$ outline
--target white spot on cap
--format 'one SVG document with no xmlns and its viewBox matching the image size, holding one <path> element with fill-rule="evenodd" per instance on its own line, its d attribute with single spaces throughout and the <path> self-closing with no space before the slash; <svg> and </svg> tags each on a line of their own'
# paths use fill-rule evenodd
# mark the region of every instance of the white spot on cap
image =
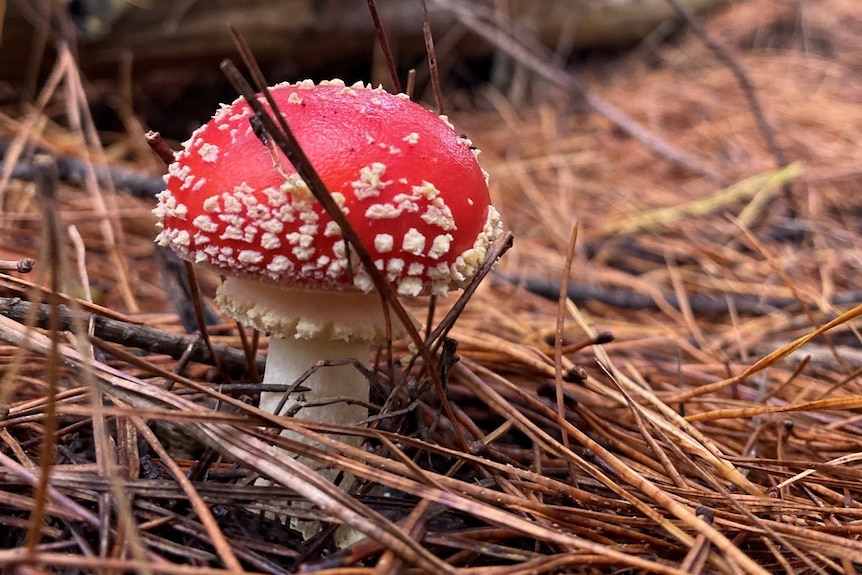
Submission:
<svg viewBox="0 0 862 575">
<path fill-rule="evenodd" d="M 388 261 L 386 268 L 386 270 L 393 278 L 401 274 L 403 270 L 405 265 L 405 261 L 400 258 L 393 258 Z"/>
<path fill-rule="evenodd" d="M 434 199 L 431 205 L 427 206 L 425 213 L 420 216 L 422 220 L 431 225 L 439 226 L 443 231 L 449 231 L 457 229 L 454 218 L 450 209 L 443 201 L 440 197 Z"/>
<path fill-rule="evenodd" d="M 360 200 L 364 200 L 373 197 L 379 196 L 382 189 L 389 185 L 392 181 L 382 181 L 381 179 L 386 170 L 386 165 L 379 162 L 374 162 L 369 166 L 365 166 L 360 169 L 360 176 L 358 180 L 351 182 L 354 192 L 355 197 Z"/>
<path fill-rule="evenodd" d="M 234 123 L 238 122 L 247 116 L 251 115 L 252 111 L 251 108 L 246 107 L 231 115 L 228 119 L 229 122 Z"/>
<path fill-rule="evenodd" d="M 289 95 L 288 100 L 288 102 L 292 104 L 302 104 L 304 103 L 302 98 L 297 92 L 293 92 Z"/>
<path fill-rule="evenodd" d="M 235 240 L 242 240 L 244 237 L 244 232 L 242 228 L 238 226 L 233 225 L 229 225 L 225 230 L 220 237 L 220 239 Z"/>
<path fill-rule="evenodd" d="M 368 274 L 368 273 L 363 270 L 361 270 L 354 274 L 353 281 L 354 286 L 360 290 L 366 293 L 370 292 L 374 287 L 373 281 Z"/>
<path fill-rule="evenodd" d="M 286 193 L 291 194 L 295 200 L 309 199 L 313 197 L 310 190 L 307 185 L 298 174 L 294 173 L 288 176 L 286 180 L 281 186 L 281 190 Z"/>
<path fill-rule="evenodd" d="M 214 195 L 205 199 L 203 203 L 203 207 L 204 211 L 212 213 L 219 211 L 219 199 L 220 199 L 218 195 Z"/>
<path fill-rule="evenodd" d="M 307 261 L 311 259 L 315 252 L 315 248 L 310 246 L 307 247 L 303 246 L 297 246 L 292 249 L 292 253 L 295 255 L 297 260 L 302 261 Z"/>
<path fill-rule="evenodd" d="M 347 268 L 346 259 L 336 259 L 331 261 L 326 271 L 326 275 L 331 278 L 339 278 Z"/>
<path fill-rule="evenodd" d="M 448 253 L 453 239 L 451 234 L 437 235 L 433 241 L 432 246 L 428 254 L 432 259 L 438 259 Z"/>
<path fill-rule="evenodd" d="M 416 132 L 411 132 L 411 133 L 404 137 L 403 140 L 404 141 L 412 145 L 416 145 L 418 143 L 419 139 L 419 134 Z"/>
<path fill-rule="evenodd" d="M 278 248 L 282 245 L 279 237 L 269 232 L 266 232 L 262 234 L 260 243 L 262 248 L 269 250 L 273 250 Z"/>
<path fill-rule="evenodd" d="M 345 203 L 346 199 L 343 193 L 336 191 L 330 193 L 332 198 L 335 203 L 339 208 L 343 208 Z"/>
<path fill-rule="evenodd" d="M 198 151 L 198 153 L 203 161 L 209 163 L 214 163 L 218 160 L 219 154 L 219 146 L 209 143 L 203 143 Z"/>
<path fill-rule="evenodd" d="M 194 218 L 192 224 L 197 228 L 204 232 L 212 233 L 218 230 L 218 224 L 213 221 L 211 217 L 205 214 L 201 214 Z"/>
<path fill-rule="evenodd" d="M 365 213 L 365 217 L 370 220 L 385 219 L 394 219 L 400 216 L 402 210 L 389 203 L 384 203 L 382 204 L 375 204 L 368 207 Z"/>
<path fill-rule="evenodd" d="M 190 234 L 185 230 L 173 230 L 176 234 L 172 234 L 171 241 L 175 244 L 179 246 L 188 246 L 190 243 Z"/>
<path fill-rule="evenodd" d="M 397 290 L 398 294 L 410 297 L 414 297 L 420 294 L 422 290 L 422 281 L 418 278 L 412 277 L 402 279 L 398 284 Z"/>
<path fill-rule="evenodd" d="M 283 229 L 283 224 L 279 219 L 272 218 L 261 221 L 259 225 L 261 229 L 272 234 L 279 234 Z"/>
<path fill-rule="evenodd" d="M 336 259 L 342 259 L 346 261 L 346 255 L 347 251 L 346 246 L 346 241 L 338 241 L 333 244 L 332 251 Z"/>
<path fill-rule="evenodd" d="M 292 264 L 290 260 L 286 256 L 282 255 L 275 255 L 267 268 L 269 270 L 276 273 L 285 271 L 291 268 Z"/>
<path fill-rule="evenodd" d="M 234 195 L 224 194 L 223 199 L 224 205 L 223 212 L 229 214 L 233 213 L 238 214 L 243 212 L 244 210 L 242 202 Z"/>
<path fill-rule="evenodd" d="M 374 246 L 378 253 L 385 253 L 389 252 L 393 249 L 394 243 L 394 239 L 392 235 L 383 233 L 375 236 L 374 242 Z"/>
<path fill-rule="evenodd" d="M 299 232 L 291 232 L 293 233 L 287 234 L 286 238 L 290 244 L 290 245 L 294 246 L 309 247 L 313 242 L 313 236 L 308 234 L 304 234 Z"/>
<path fill-rule="evenodd" d="M 426 237 L 415 228 L 410 228 L 405 235 L 402 244 L 402 249 L 406 252 L 415 255 L 421 255 L 426 243 Z"/>
<path fill-rule="evenodd" d="M 247 212 L 247 216 L 253 220 L 261 220 L 264 222 L 268 220 L 270 215 L 270 210 L 266 205 L 257 203 L 249 206 Z"/>
<path fill-rule="evenodd" d="M 419 195 L 423 196 L 428 199 L 434 199 L 440 194 L 440 190 L 436 188 L 436 187 L 433 183 L 423 180 L 422 184 L 418 186 L 413 186 L 412 190 L 415 195 Z"/>
<path fill-rule="evenodd" d="M 451 277 L 451 273 L 448 264 L 445 262 L 440 262 L 435 266 L 427 268 L 426 273 L 427 277 L 437 282 L 440 281 L 444 281 L 448 284 Z"/>
<path fill-rule="evenodd" d="M 263 256 L 260 252 L 253 250 L 241 250 L 238 255 L 238 260 L 243 263 L 259 263 L 263 260 Z"/>
<path fill-rule="evenodd" d="M 310 202 L 297 207 L 301 209 L 300 215 L 300 219 L 307 224 L 313 224 L 319 221 L 320 217 L 319 214 L 312 209 L 312 205 Z"/>
</svg>

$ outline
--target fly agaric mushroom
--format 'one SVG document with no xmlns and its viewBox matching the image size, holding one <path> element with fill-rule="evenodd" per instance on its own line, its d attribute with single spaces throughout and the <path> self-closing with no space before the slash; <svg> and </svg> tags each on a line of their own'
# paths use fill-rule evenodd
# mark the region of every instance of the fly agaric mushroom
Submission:
<svg viewBox="0 0 862 575">
<path fill-rule="evenodd" d="M 163 228 L 156 240 L 191 262 L 208 266 L 226 277 L 214 301 L 227 316 L 271 334 L 264 383 L 292 384 L 310 367 L 323 360 L 353 358 L 367 363 L 371 341 L 384 339 L 386 330 L 381 303 L 368 273 L 346 246 L 338 225 L 332 221 L 281 152 L 261 142 L 250 124 L 252 109 L 239 98 L 194 132 L 170 165 L 155 213 Z M 434 114 L 405 97 L 358 84 L 301 82 L 270 87 L 274 99 L 316 171 L 355 230 L 381 273 L 405 296 L 443 294 L 466 285 L 484 259 L 487 248 L 503 229 L 497 212 L 490 204 L 486 173 L 479 167 L 471 141 L 457 134 L 445 117 Z M 369 381 L 351 365 L 319 369 L 303 384 L 308 390 L 289 397 L 286 408 L 317 401 L 322 405 L 300 408 L 294 416 L 322 422 L 355 423 L 366 419 Z M 260 408 L 272 412 L 282 399 L 282 393 L 261 393 Z"/>
</svg>

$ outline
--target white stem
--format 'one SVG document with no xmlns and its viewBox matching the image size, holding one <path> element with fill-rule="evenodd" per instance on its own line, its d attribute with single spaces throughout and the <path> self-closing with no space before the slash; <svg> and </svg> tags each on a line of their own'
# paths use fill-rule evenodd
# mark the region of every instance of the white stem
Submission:
<svg viewBox="0 0 862 575">
<path fill-rule="evenodd" d="M 280 413 L 288 414 L 295 405 L 301 407 L 292 417 L 326 423 L 353 424 L 364 421 L 368 415 L 367 406 L 343 401 L 347 398 L 367 403 L 369 396 L 369 380 L 352 364 L 334 366 L 321 366 L 299 384 L 308 390 L 289 394 Z M 369 343 L 361 341 L 353 342 L 323 339 L 301 339 L 272 337 L 270 341 L 265 373 L 263 382 L 291 385 L 304 375 L 308 369 L 328 359 L 355 359 L 366 365 L 369 358 Z M 346 547 L 363 535 L 345 524 L 336 532 L 335 541 L 338 548 Z M 259 406 L 263 410 L 274 413 L 285 394 L 281 392 L 262 392 Z M 320 522 L 291 520 L 291 526 L 308 539 L 320 531 Z M 362 437 L 337 435 L 333 438 L 358 447 L 362 441 Z M 311 445 L 310 439 L 286 430 L 281 435 Z M 354 484 L 353 475 L 344 475 L 339 485 L 345 491 Z M 340 471 L 335 469 L 325 469 L 320 473 L 334 482 Z M 324 401 L 324 406 L 304 407 L 305 403 Z M 316 462 L 301 456 L 301 461 L 313 467 Z M 305 507 L 304 503 L 296 503 L 296 507 Z"/>
<path fill-rule="evenodd" d="M 224 313 L 245 324 L 271 334 L 264 383 L 293 384 L 310 368 L 325 360 L 355 359 L 364 364 L 369 361 L 370 341 L 379 340 L 388 332 L 379 295 L 375 293 L 345 292 L 317 292 L 288 290 L 249 279 L 229 278 L 219 287 L 215 302 Z M 345 397 L 367 403 L 369 396 L 369 381 L 351 364 L 320 368 L 300 384 L 309 390 L 290 394 L 282 411 L 283 415 L 295 406 L 301 407 L 293 417 L 325 423 L 354 424 L 367 420 L 368 412 L 366 406 L 345 402 Z M 274 413 L 284 393 L 263 392 L 260 401 L 260 409 Z M 361 535 L 346 524 L 336 532 L 336 546 L 343 547 Z M 319 522 L 291 522 L 306 538 L 319 532 Z M 361 437 L 335 436 L 341 441 L 356 446 L 361 445 Z M 338 486 L 347 491 L 354 481 L 352 475 L 345 475 Z M 320 474 L 334 481 L 340 471 L 326 468 Z M 308 439 L 290 432 L 283 432 L 286 437 L 311 444 Z M 403 335 L 400 324 L 392 325 L 394 338 Z M 325 405 L 304 408 L 305 403 L 325 401 Z M 314 467 L 316 462 L 302 457 L 303 462 Z"/>
<path fill-rule="evenodd" d="M 366 406 L 344 402 L 345 398 L 367 403 L 369 397 L 369 381 L 353 364 L 335 366 L 321 366 L 300 384 L 309 391 L 291 393 L 288 397 L 281 413 L 287 413 L 295 406 L 326 399 L 328 404 L 315 407 L 301 407 L 294 417 L 326 423 L 353 424 L 364 421 L 368 415 Z M 361 341 L 356 342 L 313 339 L 278 338 L 274 337 L 270 340 L 264 382 L 291 385 L 296 381 L 310 368 L 325 360 L 356 359 L 364 365 L 369 361 L 369 343 Z M 260 400 L 260 408 L 273 414 L 284 394 L 280 392 L 262 392 Z M 361 438 L 338 435 L 337 439 L 356 445 L 361 444 Z M 309 443 L 306 439 L 287 433 L 283 435 Z"/>
</svg>

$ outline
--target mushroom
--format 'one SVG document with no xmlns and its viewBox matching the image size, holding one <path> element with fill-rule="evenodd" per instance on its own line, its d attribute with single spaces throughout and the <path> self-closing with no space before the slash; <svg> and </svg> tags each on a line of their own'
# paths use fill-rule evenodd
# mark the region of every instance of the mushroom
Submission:
<svg viewBox="0 0 862 575">
<path fill-rule="evenodd" d="M 337 224 L 331 220 L 282 153 L 259 139 L 251 125 L 252 110 L 243 99 L 223 106 L 183 144 L 165 178 L 166 190 L 159 194 L 156 214 L 162 229 L 156 240 L 190 261 L 214 269 L 226 278 L 218 289 L 215 303 L 226 315 L 271 335 L 263 383 L 291 384 L 319 361 L 351 358 L 368 363 L 371 343 L 386 338 L 386 328 L 381 303 L 368 273 L 349 250 Z M 503 230 L 499 215 L 490 202 L 486 175 L 477 162 L 478 151 L 446 120 L 408 99 L 360 84 L 349 86 L 338 80 L 316 84 L 308 80 L 293 84 L 283 83 L 270 88 L 276 103 L 326 187 L 355 230 L 380 271 L 402 296 L 441 295 L 466 285 L 484 259 L 487 247 Z M 296 411 L 294 417 L 324 422 L 355 423 L 366 420 L 369 382 L 353 365 L 320 368 L 302 384 L 308 390 L 290 394 L 284 409 Z M 263 392 L 259 407 L 273 413 L 283 394 Z"/>
</svg>

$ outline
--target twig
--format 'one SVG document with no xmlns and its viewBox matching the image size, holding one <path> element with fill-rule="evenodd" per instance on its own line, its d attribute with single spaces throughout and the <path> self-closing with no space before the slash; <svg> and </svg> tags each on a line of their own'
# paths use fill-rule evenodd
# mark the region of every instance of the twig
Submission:
<svg viewBox="0 0 862 575">
<path fill-rule="evenodd" d="M 178 360 L 194 342 L 196 338 L 168 332 L 150 327 L 112 319 L 96 314 L 82 314 L 81 323 L 94 322 L 94 336 L 100 339 L 125 346 L 141 349 L 151 353 L 168 355 Z M 34 304 L 19 298 L 0 298 L 0 314 L 21 323 L 25 323 L 29 315 L 35 311 L 34 326 L 43 329 L 47 328 L 50 309 L 47 304 Z M 242 375 L 246 366 L 246 357 L 245 352 L 223 344 L 213 343 L 213 350 L 219 357 L 225 370 L 232 375 Z M 59 329 L 63 331 L 74 329 L 74 321 L 73 312 L 66 306 L 60 304 L 57 308 Z M 209 365 L 216 365 L 213 357 L 205 347 L 194 345 L 189 360 Z M 259 358 L 255 361 L 257 368 L 263 370 L 264 360 Z"/>
<path fill-rule="evenodd" d="M 106 169 L 96 166 L 97 180 L 100 185 L 104 186 L 109 179 L 113 182 L 114 186 L 128 192 L 133 196 L 142 199 L 150 199 L 164 189 L 164 182 L 160 176 L 154 176 L 134 170 L 111 167 Z M 56 160 L 59 180 L 77 185 L 83 184 L 87 168 L 85 162 L 78 158 L 67 156 L 58 156 Z M 32 162 L 27 160 L 19 160 L 14 163 L 10 172 L 10 178 L 27 181 L 34 181 L 36 169 Z M 9 142 L 0 142 L 0 159 L 9 147 Z"/>
<path fill-rule="evenodd" d="M 445 114 L 444 103 L 440 82 L 436 53 L 427 10 L 426 0 L 420 0 L 421 2 L 423 29 L 423 36 L 426 48 L 430 76 L 432 87 L 434 93 L 436 106 L 438 114 Z"/>
<path fill-rule="evenodd" d="M 187 262 L 180 264 L 180 260 L 173 251 L 162 247 L 157 247 L 155 252 L 156 258 L 163 272 L 162 279 L 166 293 L 180 296 L 169 298 L 188 332 L 199 331 L 206 346 L 210 351 L 218 371 L 223 371 L 219 361 L 219 355 L 214 353 L 211 341 L 206 326 L 215 323 L 217 319 L 214 313 L 206 306 L 201 297 L 196 275 L 193 266 Z M 158 132 L 150 131 L 145 136 L 147 143 L 166 165 L 170 165 L 174 160 L 174 153 L 164 142 Z M 193 308 L 190 312 L 188 303 Z M 223 376 L 229 375 L 223 372 Z"/>
<path fill-rule="evenodd" d="M 724 293 L 716 296 L 700 293 L 688 295 L 688 303 L 694 313 L 706 315 L 729 313 L 728 303 L 732 304 L 740 314 L 764 315 L 780 309 L 785 309 L 800 304 L 799 299 L 791 297 L 759 296 L 746 294 Z M 627 289 L 598 286 L 575 282 L 571 282 L 567 291 L 569 299 L 578 305 L 594 302 L 623 309 L 642 310 L 658 310 L 659 306 L 651 295 Z M 510 283 L 519 285 L 530 292 L 556 302 L 559 295 L 560 281 L 526 276 L 519 276 L 496 273 L 493 275 Z M 855 303 L 862 300 L 862 293 L 855 291 L 849 291 L 837 295 L 831 300 L 832 305 L 839 306 Z M 674 293 L 663 292 L 663 299 L 675 309 L 680 310 L 680 301 Z"/>
<path fill-rule="evenodd" d="M 183 260 L 177 256 L 175 252 L 169 248 L 155 245 L 153 252 L 155 259 L 160 271 L 160 279 L 163 290 L 178 316 L 180 321 L 187 333 L 195 333 L 199 328 L 199 323 L 192 302 L 192 292 Z M 216 325 L 222 321 L 219 317 L 209 306 L 203 305 L 204 321 L 206 325 Z"/>
<path fill-rule="evenodd" d="M 76 265 L 80 287 L 83 299 L 91 304 L 93 300 L 86 260 L 86 247 L 83 239 L 76 226 L 70 225 L 67 230 L 69 236 L 75 252 Z M 86 322 L 81 322 L 81 326 L 86 323 L 87 327 L 87 331 L 86 335 L 88 340 L 93 334 L 93 319 L 92 317 Z M 79 342 L 82 348 L 86 346 L 86 350 L 90 357 L 94 357 L 94 349 L 90 343 Z"/>
<path fill-rule="evenodd" d="M 566 409 L 562 352 L 566 313 L 566 304 L 568 289 L 577 243 L 579 227 L 576 221 L 572 228 L 564 266 L 564 270 L 560 282 L 560 288 L 558 292 L 558 306 L 555 327 L 554 350 L 554 377 L 555 395 L 554 399 L 556 403 L 558 416 L 564 420 Z M 566 434 L 562 434 L 563 445 L 569 450 L 570 446 L 570 437 Z M 570 463 L 570 473 L 573 478 L 577 475 L 575 466 Z"/>
<path fill-rule="evenodd" d="M 12 271 L 20 273 L 29 273 L 35 264 L 35 260 L 31 258 L 24 258 L 17 260 L 0 260 L 0 272 L 7 272 Z"/>
<path fill-rule="evenodd" d="M 499 238 L 488 248 L 486 258 L 469 284 L 441 321 L 427 337 L 425 342 L 430 346 L 440 344 L 452 328 L 456 320 L 476 290 L 483 279 L 492 269 L 495 263 L 513 245 L 513 235 L 510 231 Z"/>
<path fill-rule="evenodd" d="M 367 0 L 368 7 L 374 24 L 378 43 L 383 53 L 395 92 L 400 92 L 402 91 L 393 55 L 388 42 L 387 37 L 378 13 L 374 0 Z"/>
<path fill-rule="evenodd" d="M 145 135 L 146 142 L 150 147 L 159 157 L 165 165 L 169 165 L 173 163 L 175 159 L 174 152 L 163 140 L 160 133 L 155 131 L 148 131 Z M 164 183 L 162 180 L 161 186 L 164 190 Z"/>
<path fill-rule="evenodd" d="M 185 261 L 186 274 L 191 295 L 189 299 L 192 304 L 199 332 L 207 349 L 210 353 L 214 361 L 215 366 L 219 373 L 223 383 L 230 382 L 230 377 L 225 371 L 221 363 L 219 355 L 215 353 L 212 340 L 209 335 L 205 313 L 205 309 L 203 299 L 192 262 Z"/>
<path fill-rule="evenodd" d="M 36 159 L 37 170 L 36 187 L 44 216 L 44 237 L 43 256 L 49 265 L 47 271 L 51 298 L 48 305 L 47 324 L 50 340 L 50 347 L 47 355 L 46 372 L 44 377 L 47 384 L 43 438 L 40 448 L 40 465 L 39 482 L 35 487 L 34 504 L 28 528 L 26 543 L 28 555 L 32 556 L 41 538 L 40 529 L 45 518 L 49 494 L 50 472 L 53 459 L 52 454 L 56 439 L 55 435 L 60 423 L 56 413 L 56 399 L 60 372 L 59 343 L 58 299 L 55 295 L 59 292 L 62 280 L 60 276 L 62 257 L 60 252 L 62 243 L 60 227 L 55 212 L 58 184 L 56 170 L 53 159 L 46 155 L 38 155 Z"/>
</svg>

